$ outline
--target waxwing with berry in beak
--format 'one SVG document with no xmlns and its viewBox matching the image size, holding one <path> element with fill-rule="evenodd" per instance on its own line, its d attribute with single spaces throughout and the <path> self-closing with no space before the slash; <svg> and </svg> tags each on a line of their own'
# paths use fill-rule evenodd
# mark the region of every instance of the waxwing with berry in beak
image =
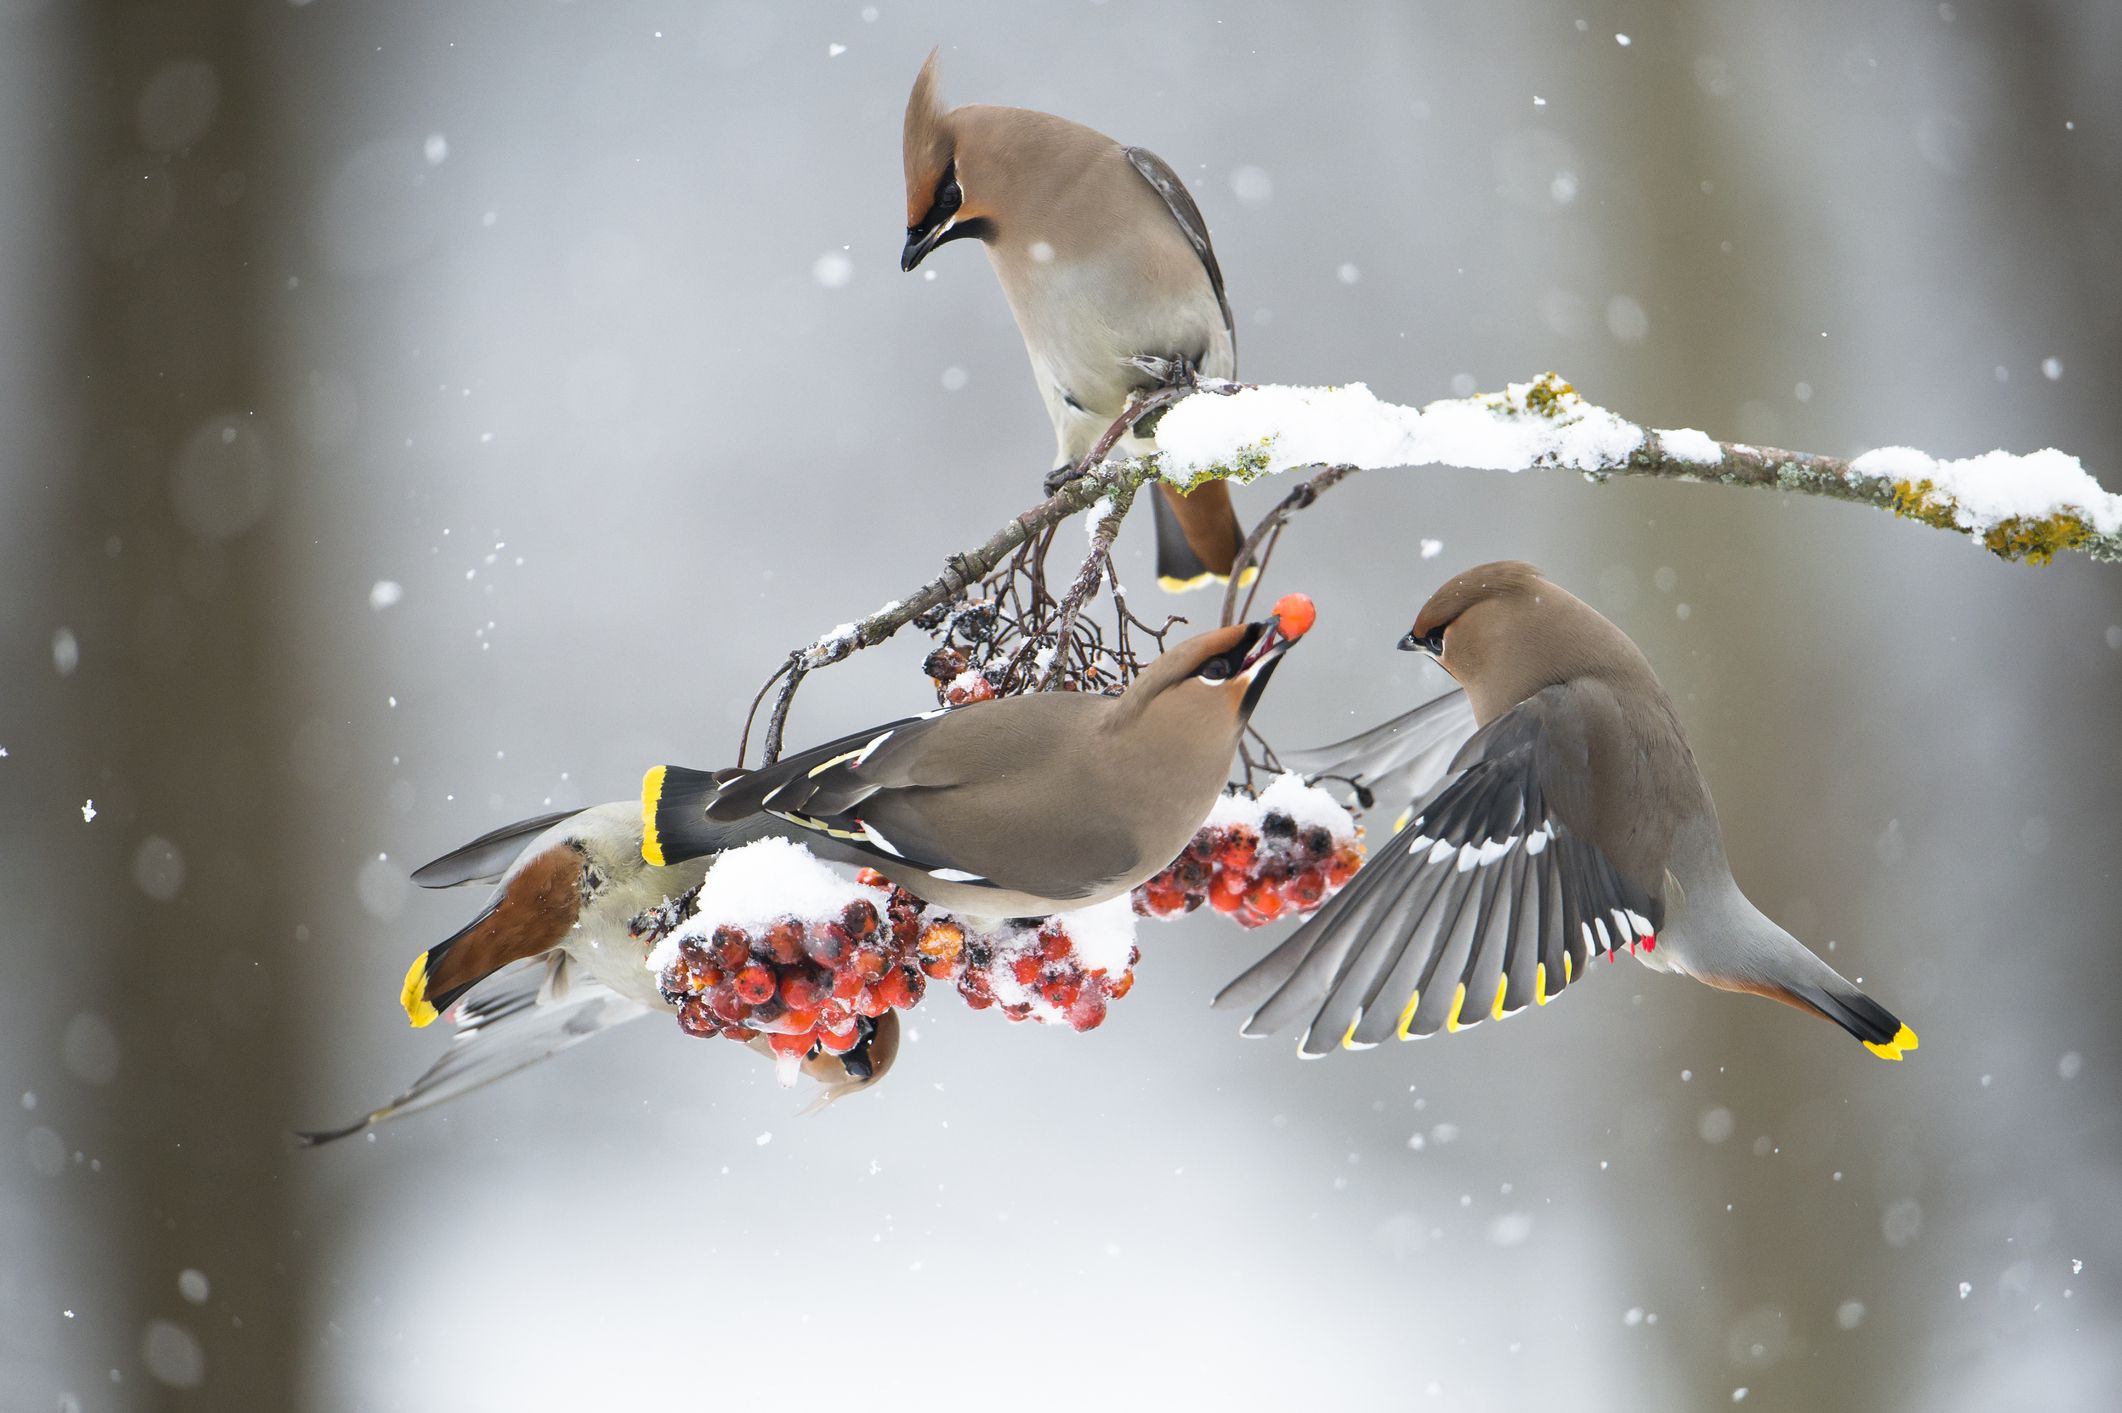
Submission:
<svg viewBox="0 0 2122 1413">
<path fill-rule="evenodd" d="M 727 831 L 763 816 L 794 826 L 821 856 L 867 865 L 937 907 L 978 918 L 1032 917 L 1084 908 L 1126 893 L 1170 863 L 1186 847 L 1222 791 L 1247 721 L 1283 655 L 1311 626 L 1315 610 L 1303 594 L 1279 600 L 1270 619 L 1211 630 L 1168 648 L 1118 696 L 1058 691 L 1012 696 L 943 709 L 858 732 L 751 772 L 703 772 L 658 765 L 643 780 L 643 854 L 651 864 L 674 865 L 717 847 Z"/>
</svg>

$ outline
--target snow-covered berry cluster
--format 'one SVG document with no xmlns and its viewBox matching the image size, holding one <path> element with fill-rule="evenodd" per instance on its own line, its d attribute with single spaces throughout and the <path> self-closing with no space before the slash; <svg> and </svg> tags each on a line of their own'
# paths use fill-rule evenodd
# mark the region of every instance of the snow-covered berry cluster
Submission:
<svg viewBox="0 0 2122 1413">
<path fill-rule="evenodd" d="M 1128 994 L 1139 952 L 1134 943 L 1133 916 L 1124 899 L 1039 920 L 1002 922 L 995 930 L 975 930 L 955 916 L 927 906 L 902 889 L 893 890 L 890 909 L 895 935 L 911 937 L 922 971 L 933 979 L 949 982 L 972 1009 L 996 1008 L 1011 1019 L 1065 1024 L 1079 1032 L 1095 1028 L 1104 1021 L 1109 1003 Z"/>
<path fill-rule="evenodd" d="M 650 944 L 647 962 L 665 999 L 678 1007 L 678 1023 L 689 1034 L 747 1041 L 761 1035 L 776 1055 L 801 1060 L 819 1049 L 841 1055 L 860 1043 L 861 1019 L 917 1004 L 927 984 L 909 949 L 902 947 L 883 917 L 884 898 L 875 890 L 840 878 L 795 845 L 777 839 L 761 841 L 724 857 L 694 892 L 637 920 L 635 932 Z"/>
<path fill-rule="evenodd" d="M 725 854 L 695 890 L 636 919 L 634 929 L 664 999 L 677 1007 L 679 1024 L 688 1034 L 748 1041 L 759 1036 L 786 1063 L 817 1053 L 845 1054 L 862 1039 L 861 1019 L 917 1005 L 932 979 L 949 984 L 974 1009 L 998 1008 L 1012 1019 L 1064 1023 L 1079 1031 L 1095 1028 L 1132 983 L 1134 919 L 1125 899 L 1035 922 L 1007 922 L 994 931 L 977 930 L 865 868 L 853 881 L 837 874 L 792 842 L 769 838 Z"/>
<path fill-rule="evenodd" d="M 1134 911 L 1144 917 L 1173 918 L 1206 904 L 1251 929 L 1285 915 L 1312 912 L 1348 882 L 1360 865 L 1362 852 L 1353 818 L 1326 791 L 1285 773 L 1256 798 L 1226 793 L 1183 853 L 1175 861 L 1132 892 Z"/>
</svg>

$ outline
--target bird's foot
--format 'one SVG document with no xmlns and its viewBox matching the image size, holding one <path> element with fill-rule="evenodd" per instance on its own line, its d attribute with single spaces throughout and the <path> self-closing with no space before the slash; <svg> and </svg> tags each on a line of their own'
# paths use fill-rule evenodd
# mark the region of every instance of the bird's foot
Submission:
<svg viewBox="0 0 2122 1413">
<path fill-rule="evenodd" d="M 1071 482 L 1086 474 L 1081 463 L 1065 463 L 1046 474 L 1043 484 L 1045 493 L 1050 496 L 1058 493 Z"/>
</svg>

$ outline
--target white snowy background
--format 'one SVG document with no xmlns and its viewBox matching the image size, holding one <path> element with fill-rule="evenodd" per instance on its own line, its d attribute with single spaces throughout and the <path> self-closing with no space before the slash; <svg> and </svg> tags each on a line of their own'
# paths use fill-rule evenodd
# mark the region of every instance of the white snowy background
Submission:
<svg viewBox="0 0 2122 1413">
<path fill-rule="evenodd" d="M 905 590 L 1030 499 L 1051 443 L 1007 309 L 977 252 L 953 247 L 902 277 L 899 112 L 921 55 L 941 41 L 946 95 L 1060 110 L 1170 159 L 1207 212 L 1240 324 L 1240 373 L 1420 403 L 1557 370 L 1631 420 L 1803 450 L 2065 448 L 2122 490 L 2121 13 L 2106 3 L 1119 4 L 419 3 L 0 0 L 0 838 L 0 1404 L 10 1408 L 569 1408 L 807 1400 L 872 1408 L 1405 1405 L 1447 1408 L 2094 1409 L 2122 1404 L 2117 841 L 2122 834 L 2122 569 L 2073 561 L 2035 572 L 1874 511 L 1755 493 L 1458 470 L 1367 474 L 1339 488 L 1285 538 L 1272 582 L 1315 596 L 1320 624 L 1276 680 L 1258 722 L 1293 745 L 1364 727 L 1443 685 L 1393 642 L 1446 573 L 1501 555 L 1531 557 L 1634 634 L 1677 694 L 1752 896 L 1917 1026 L 1923 1050 L 1887 1066 L 1820 1022 L 1616 965 L 1532 1019 L 1304 1066 L 1204 1005 L 1271 938 L 1204 920 L 1148 929 L 1136 989 L 1082 1037 L 931 1003 L 889 1082 L 809 1120 L 752 1055 L 647 1022 L 373 1141 L 290 1153 L 285 1130 L 341 1121 L 409 1080 L 444 1041 L 407 1030 L 394 1000 L 406 962 L 478 903 L 410 889 L 408 868 L 512 817 L 628 796 L 650 762 L 727 763 L 750 692 L 783 651 Z M 926 704 L 917 638 L 814 678 L 791 725 L 803 742 Z M 1129 526 L 1122 569 L 1150 597 L 1145 532 Z"/>
</svg>

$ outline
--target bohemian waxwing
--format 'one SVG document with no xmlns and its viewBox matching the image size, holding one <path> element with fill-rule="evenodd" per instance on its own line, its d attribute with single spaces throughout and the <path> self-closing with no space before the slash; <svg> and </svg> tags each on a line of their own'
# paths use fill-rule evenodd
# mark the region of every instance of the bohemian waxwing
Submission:
<svg viewBox="0 0 2122 1413">
<path fill-rule="evenodd" d="M 1626 948 L 1654 969 L 1686 974 L 1715 987 L 1764 995 L 1834 1021 L 1883 1058 L 1899 1059 L 1918 1044 L 1915 1033 L 1756 909 L 1731 878 L 1713 806 L 1670 700 L 1639 650 L 1617 627 L 1525 563 L 1500 561 L 1458 574 L 1430 597 L 1400 647 L 1429 653 L 1462 684 L 1480 728 L 1452 760 L 1451 777 L 1318 914 L 1216 998 L 1219 1006 L 1250 1008 L 1249 1035 L 1302 1023 L 1306 1055 L 1453 1030 L 1544 1002 L 1583 972 L 1588 957 Z"/>
<path fill-rule="evenodd" d="M 447 1011 L 457 1025 L 450 1048 L 404 1092 L 345 1128 L 299 1135 L 309 1145 L 342 1138 L 477 1089 L 623 1022 L 676 1009 L 663 999 L 646 964 L 646 943 L 631 934 L 634 919 L 695 887 L 712 867 L 713 851 L 670 868 L 650 868 L 641 857 L 640 810 L 629 801 L 531 818 L 490 833 L 415 871 L 414 882 L 435 889 L 477 882 L 498 884 L 487 905 L 466 928 L 415 958 L 400 998 L 414 1027 L 425 1026 Z M 815 1055 L 802 1069 L 825 1086 L 819 1105 L 872 1084 L 888 1069 L 898 1049 L 897 1020 L 888 1011 L 859 1046 L 842 1056 Z M 716 852 L 780 831 L 770 819 L 718 828 Z M 770 1060 L 775 1058 L 762 1041 L 751 1047 Z"/>
<path fill-rule="evenodd" d="M 1234 325 L 1205 221 L 1180 179 L 1159 157 L 1057 116 L 1016 108 L 974 104 L 946 110 L 938 96 L 934 51 L 916 79 L 903 122 L 908 224 L 901 269 L 911 272 L 936 246 L 968 236 L 982 241 L 1018 324 L 1057 438 L 1055 479 L 1066 475 L 1126 408 L 1130 396 L 1170 382 L 1187 368 L 1216 379 L 1235 375 Z M 1184 496 L 1167 484 L 1154 499 L 1160 584 L 1174 592 L 1226 578 L 1244 536 L 1224 483 L 1216 479 Z M 1155 449 L 1146 423 L 1115 450 L 1141 455 Z"/>
<path fill-rule="evenodd" d="M 841 738 L 754 772 L 714 775 L 672 766 L 656 766 L 643 781 L 643 852 L 649 862 L 674 865 L 717 847 L 728 830 L 764 816 L 798 827 L 816 853 L 873 868 L 928 902 L 973 918 L 1028 917 L 1084 908 L 1125 893 L 1170 863 L 1186 846 L 1222 791 L 1245 725 L 1282 656 L 1311 625 L 1313 606 L 1301 593 L 1281 599 L 1271 620 L 1223 627 L 1188 639 L 1163 652 L 1120 696 L 1060 691 L 1014 696 L 926 713 Z"/>
</svg>

